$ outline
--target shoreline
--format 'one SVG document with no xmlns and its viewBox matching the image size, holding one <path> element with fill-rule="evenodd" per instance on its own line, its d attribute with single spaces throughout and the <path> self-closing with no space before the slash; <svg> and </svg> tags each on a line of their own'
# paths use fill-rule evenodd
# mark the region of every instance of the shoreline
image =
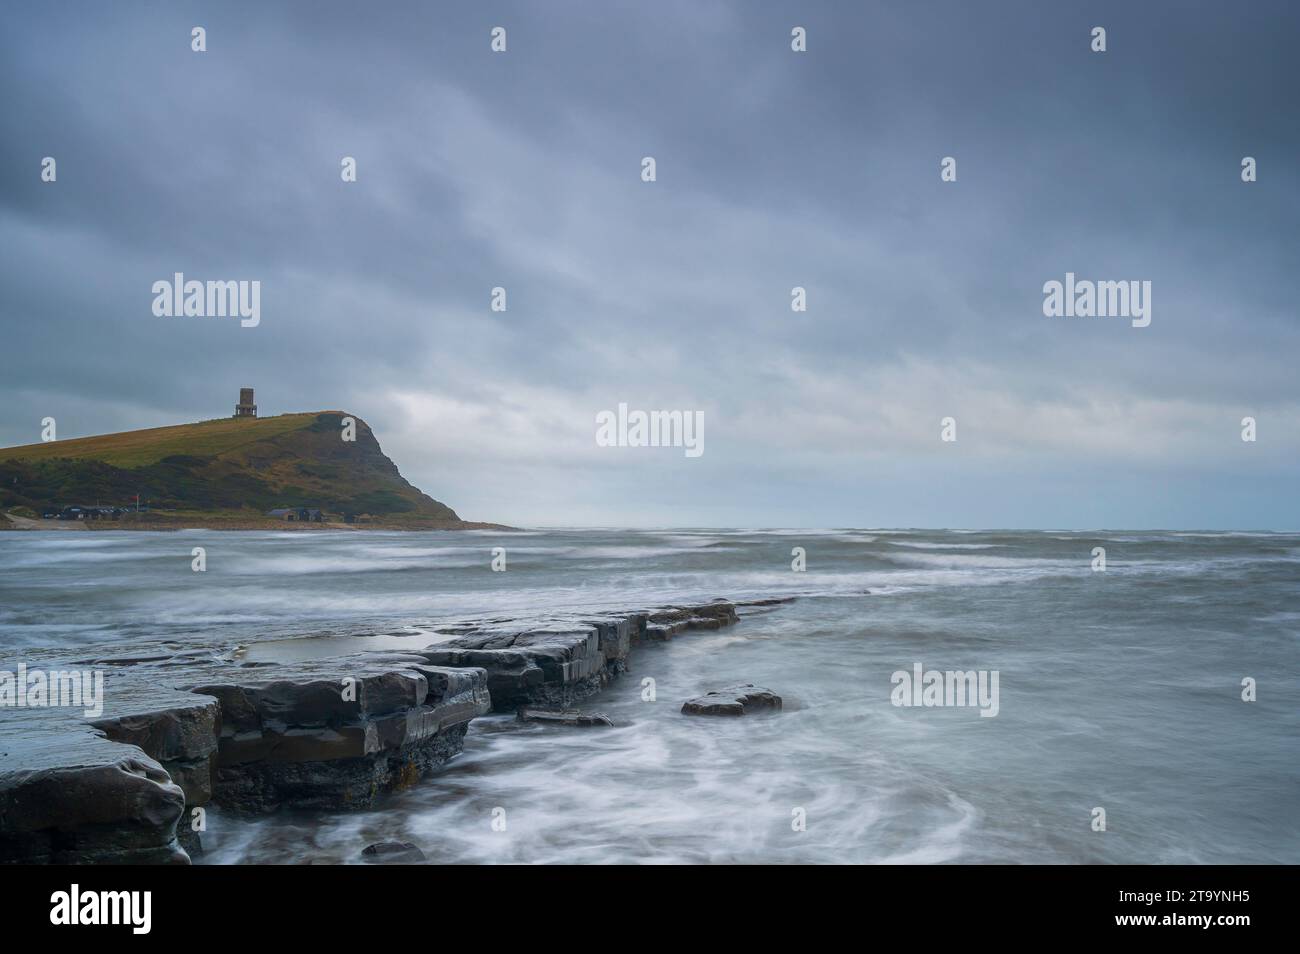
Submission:
<svg viewBox="0 0 1300 954">
<path fill-rule="evenodd" d="M 761 610 L 792 601 L 793 597 L 736 603 L 728 601 L 608 613 L 547 615 L 537 618 L 476 617 L 439 623 L 437 637 L 419 649 L 380 649 L 288 661 L 249 662 L 242 657 L 250 644 L 147 642 L 113 646 L 112 655 L 95 656 L 93 647 L 30 651 L 0 659 L 0 671 L 102 673 L 104 711 L 87 715 L 75 707 L 1 707 L 0 716 L 9 742 L 0 753 L 0 863 L 187 863 L 203 848 L 190 823 L 210 803 L 240 814 L 257 815 L 282 807 L 334 811 L 372 807 L 378 796 L 412 787 L 461 752 L 469 723 L 478 716 L 533 707 L 565 710 L 598 693 L 625 671 L 632 648 L 694 630 L 715 630 L 738 623 L 737 607 Z"/>
<path fill-rule="evenodd" d="M 463 521 L 453 524 L 422 524 L 402 521 L 388 522 L 379 521 L 360 523 L 290 521 L 241 517 L 176 517 L 166 514 L 150 515 L 142 520 L 128 515 L 118 520 L 106 519 L 79 521 L 33 518 L 6 512 L 1 515 L 7 519 L 0 522 L 0 531 L 37 532 L 87 531 L 96 532 L 121 531 L 173 532 L 198 529 L 234 532 L 247 531 L 281 531 L 304 532 L 339 531 L 393 531 L 416 532 L 476 530 L 517 531 L 521 528 L 485 522 Z"/>
</svg>

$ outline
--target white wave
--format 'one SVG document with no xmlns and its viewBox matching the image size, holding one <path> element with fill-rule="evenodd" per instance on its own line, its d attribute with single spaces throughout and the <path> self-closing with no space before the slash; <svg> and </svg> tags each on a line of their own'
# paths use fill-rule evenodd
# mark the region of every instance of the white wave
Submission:
<svg viewBox="0 0 1300 954">
<path fill-rule="evenodd" d="M 1004 548 L 1006 545 L 994 544 L 939 543 L 931 542 L 890 540 L 889 545 L 894 546 L 926 550 L 980 550 L 1000 548 Z"/>
</svg>

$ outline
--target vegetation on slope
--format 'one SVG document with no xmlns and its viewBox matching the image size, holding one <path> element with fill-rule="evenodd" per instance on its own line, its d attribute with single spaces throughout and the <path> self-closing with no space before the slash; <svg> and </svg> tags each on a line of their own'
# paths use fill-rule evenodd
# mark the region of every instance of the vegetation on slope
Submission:
<svg viewBox="0 0 1300 954">
<path fill-rule="evenodd" d="M 153 508 L 182 511 L 257 514 L 279 507 L 309 507 L 340 514 L 369 515 L 420 523 L 454 525 L 461 523 L 453 510 L 420 492 L 403 478 L 394 463 L 384 455 L 370 428 L 356 415 L 355 442 L 341 440 L 343 411 L 328 411 L 252 419 L 226 419 L 0 449 L 0 507 L 60 507 L 70 505 L 126 506 L 139 497 Z"/>
</svg>

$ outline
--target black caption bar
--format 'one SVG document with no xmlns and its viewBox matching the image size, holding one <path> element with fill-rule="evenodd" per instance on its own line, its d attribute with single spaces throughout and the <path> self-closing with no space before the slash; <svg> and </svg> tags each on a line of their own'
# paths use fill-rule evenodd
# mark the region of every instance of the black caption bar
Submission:
<svg viewBox="0 0 1300 954">
<path fill-rule="evenodd" d="M 643 918 L 675 917 L 653 898 L 655 873 L 570 869 L 539 874 L 536 870 L 426 866 L 356 867 L 199 867 L 189 868 L 12 868 L 0 903 L 9 940 L 35 932 L 82 942 L 91 936 L 124 944 L 188 941 L 201 936 L 206 943 L 272 935 L 307 941 L 342 942 L 353 930 L 362 936 L 383 921 L 393 930 L 414 929 L 440 908 L 438 934 L 519 916 L 518 930 L 561 928 L 581 911 L 608 905 L 609 926 Z M 910 924 L 950 930 L 965 922 L 1006 938 L 1037 936 L 1046 928 L 1067 936 L 1106 934 L 1201 936 L 1227 940 L 1262 927 L 1280 927 L 1290 869 L 1271 867 L 944 867 L 928 868 L 828 869 L 809 879 L 784 867 L 673 872 L 661 888 L 676 898 L 669 906 L 744 934 L 760 911 L 764 923 L 831 924 L 852 918 L 864 930 L 890 935 Z"/>
</svg>

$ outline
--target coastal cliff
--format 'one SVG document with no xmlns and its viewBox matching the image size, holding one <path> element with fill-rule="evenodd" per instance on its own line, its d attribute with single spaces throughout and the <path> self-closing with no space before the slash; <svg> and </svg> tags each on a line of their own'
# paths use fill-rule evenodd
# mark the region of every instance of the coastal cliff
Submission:
<svg viewBox="0 0 1300 954">
<path fill-rule="evenodd" d="M 418 529 L 462 529 L 495 526 L 463 521 L 452 509 L 411 485 L 384 453 L 368 424 L 345 411 L 321 411 L 262 418 L 231 418 L 0 449 L 0 508 L 30 521 L 48 510 L 72 507 L 113 511 L 81 522 L 95 529 L 126 528 L 159 529 L 175 524 L 237 529 L 286 524 L 266 514 L 270 510 L 308 508 L 321 511 L 326 522 Z M 137 498 L 148 510 L 136 509 Z"/>
</svg>

